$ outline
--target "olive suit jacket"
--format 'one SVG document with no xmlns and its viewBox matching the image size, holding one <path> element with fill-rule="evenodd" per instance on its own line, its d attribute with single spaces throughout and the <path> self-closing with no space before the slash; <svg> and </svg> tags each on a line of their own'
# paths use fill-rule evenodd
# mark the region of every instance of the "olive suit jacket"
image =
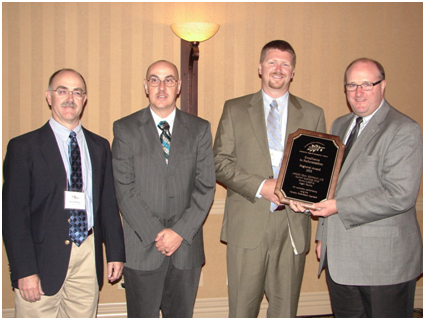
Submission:
<svg viewBox="0 0 425 320">
<path fill-rule="evenodd" d="M 227 187 L 227 192 L 224 217 L 221 235 L 221 240 L 227 243 L 241 248 L 252 249 L 258 246 L 265 232 L 270 209 L 270 202 L 262 198 L 256 198 L 256 194 L 261 184 L 265 179 L 273 178 L 273 172 L 267 136 L 267 131 L 264 111 L 262 90 L 256 93 L 226 101 L 223 109 L 223 113 L 218 127 L 214 145 L 215 164 L 217 180 Z M 313 131 L 326 132 L 324 113 L 322 109 L 302 99 L 290 94 L 288 104 L 288 117 L 286 133 L 286 137 L 300 128 Z M 293 212 L 287 205 L 282 214 L 287 214 L 291 232 L 296 251 L 300 254 L 309 250 L 310 244 L 311 225 L 310 218 L 306 215 Z"/>
<path fill-rule="evenodd" d="M 340 171 L 335 196 L 338 213 L 327 218 L 320 218 L 316 238 L 322 242 L 321 248 L 320 273 L 327 257 L 327 267 L 332 279 L 337 283 L 345 285 L 390 285 L 409 281 L 422 274 L 422 239 L 416 215 L 415 205 L 422 174 L 422 133 L 418 124 L 391 106 L 384 100 L 383 104 L 369 121 L 352 147 Z M 342 141 L 355 115 L 351 113 L 335 120 L 330 133 L 340 136 Z"/>
</svg>

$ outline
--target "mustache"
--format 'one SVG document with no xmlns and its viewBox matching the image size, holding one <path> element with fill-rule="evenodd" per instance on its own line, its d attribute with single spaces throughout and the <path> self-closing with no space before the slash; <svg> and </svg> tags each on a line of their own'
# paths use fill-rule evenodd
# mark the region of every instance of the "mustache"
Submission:
<svg viewBox="0 0 425 320">
<path fill-rule="evenodd" d="M 284 73 L 280 72 L 272 72 L 270 75 L 284 76 Z"/>
<path fill-rule="evenodd" d="M 61 106 L 62 107 L 69 107 L 76 108 L 77 106 L 74 102 L 70 101 L 66 101 L 62 103 Z"/>
</svg>

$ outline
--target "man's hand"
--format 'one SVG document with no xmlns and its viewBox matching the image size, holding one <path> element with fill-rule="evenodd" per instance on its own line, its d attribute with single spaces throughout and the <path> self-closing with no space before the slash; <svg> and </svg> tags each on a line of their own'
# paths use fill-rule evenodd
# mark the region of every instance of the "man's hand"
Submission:
<svg viewBox="0 0 425 320">
<path fill-rule="evenodd" d="M 320 262 L 321 250 L 321 241 L 317 241 L 316 246 L 316 250 L 315 248 L 316 252 L 317 258 Z"/>
<path fill-rule="evenodd" d="M 166 256 L 171 256 L 180 246 L 183 240 L 183 238 L 172 230 L 173 229 L 165 229 L 158 233 L 158 234 L 155 240 L 156 242 L 156 246 L 158 250 L 159 251 Z"/>
<path fill-rule="evenodd" d="M 39 277 L 37 274 L 35 274 L 30 276 L 19 279 L 18 280 L 18 288 L 21 295 L 23 299 L 29 302 L 35 302 L 40 300 L 41 299 L 41 295 L 44 295 L 44 292 L 42 291 L 41 284 Z"/>
<path fill-rule="evenodd" d="M 277 181 L 277 179 L 270 179 L 266 180 L 262 187 L 260 194 L 263 198 L 277 205 L 280 205 L 279 199 L 277 195 L 274 193 Z"/>
<path fill-rule="evenodd" d="M 295 201 L 291 200 L 288 202 L 290 202 L 289 205 L 290 207 L 293 211 L 303 213 L 307 212 L 308 209 L 301 204 Z"/>
<path fill-rule="evenodd" d="M 334 199 L 330 199 L 332 200 L 328 200 L 318 203 L 314 204 L 312 208 L 310 208 L 310 211 L 312 215 L 322 217 L 327 217 L 332 215 L 338 213 L 336 205 L 336 200 Z"/>
<path fill-rule="evenodd" d="M 107 264 L 108 274 L 108 278 L 109 282 L 113 283 L 121 277 L 123 268 L 124 266 L 123 262 L 110 262 Z"/>
<path fill-rule="evenodd" d="M 313 204 L 312 207 L 306 208 L 301 204 L 295 201 L 291 200 L 289 205 L 292 210 L 296 212 L 306 212 L 308 209 L 313 216 L 323 217 L 327 217 L 332 215 L 338 213 L 336 205 L 336 200 L 334 199 L 330 199 L 332 200 L 327 200 L 322 202 Z"/>
</svg>

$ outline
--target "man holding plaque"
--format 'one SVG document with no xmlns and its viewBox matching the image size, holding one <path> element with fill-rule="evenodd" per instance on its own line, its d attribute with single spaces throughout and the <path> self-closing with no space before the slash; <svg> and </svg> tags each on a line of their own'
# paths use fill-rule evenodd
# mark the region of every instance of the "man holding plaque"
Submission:
<svg viewBox="0 0 425 320">
<path fill-rule="evenodd" d="M 320 260 L 319 273 L 326 265 L 326 275 L 329 287 L 332 306 L 335 317 L 413 317 L 414 296 L 417 277 L 422 273 L 422 238 L 416 215 L 415 203 L 420 184 L 422 172 L 422 133 L 418 124 L 391 106 L 383 97 L 386 85 L 384 69 L 379 62 L 362 58 L 351 63 L 346 70 L 345 77 L 346 96 L 353 112 L 337 119 L 332 126 L 331 133 L 340 136 L 346 145 L 345 160 L 341 169 L 334 199 L 315 204 L 315 209 L 310 209 L 313 215 L 320 216 L 316 240 L 318 241 L 316 251 Z M 299 207 L 291 204 L 294 209 L 303 210 Z"/>
<path fill-rule="evenodd" d="M 296 56 L 291 44 L 281 40 L 275 40 L 265 45 L 262 50 L 258 71 L 261 78 L 262 89 L 256 93 L 226 101 L 216 135 L 214 148 L 216 175 L 218 181 L 227 187 L 227 195 L 221 240 L 227 243 L 227 258 L 229 301 L 229 317 L 257 317 L 262 299 L 265 292 L 269 302 L 267 317 L 296 317 L 306 253 L 310 246 L 310 216 L 293 212 L 289 207 L 279 206 L 278 198 L 274 192 L 287 136 L 300 128 L 313 131 L 325 132 L 326 128 L 323 110 L 316 106 L 289 93 L 289 87 L 294 75 Z"/>
</svg>

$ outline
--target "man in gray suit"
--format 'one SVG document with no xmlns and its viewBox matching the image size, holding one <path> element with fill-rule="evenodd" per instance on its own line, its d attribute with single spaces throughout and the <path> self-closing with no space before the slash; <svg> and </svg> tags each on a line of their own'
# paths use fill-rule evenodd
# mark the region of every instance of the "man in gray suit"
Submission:
<svg viewBox="0 0 425 320">
<path fill-rule="evenodd" d="M 391 106 L 383 97 L 386 85 L 384 69 L 377 61 L 362 58 L 354 61 L 346 68 L 345 79 L 346 96 L 353 112 L 337 119 L 332 126 L 331 133 L 340 136 L 347 146 L 352 145 L 341 169 L 334 199 L 315 204 L 312 214 L 320 217 L 317 233 L 317 254 L 320 259 L 319 274 L 325 265 L 333 311 L 336 317 L 412 317 L 415 287 L 417 278 L 422 272 L 422 241 L 415 208 L 422 172 L 422 133 L 418 124 Z M 353 143 L 349 142 L 351 133 L 358 138 Z M 356 131 L 356 123 L 361 123 Z"/>
<path fill-rule="evenodd" d="M 258 71 L 261 78 L 262 90 L 256 93 L 226 101 L 215 139 L 214 149 L 217 180 L 227 187 L 227 193 L 221 240 L 227 243 L 227 256 L 229 303 L 229 317 L 257 317 L 262 300 L 265 292 L 269 302 L 267 317 L 296 317 L 306 254 L 310 248 L 311 220 L 309 216 L 293 212 L 289 207 L 278 206 L 279 202 L 274 192 L 278 172 L 283 155 L 284 145 L 288 135 L 300 128 L 315 131 L 326 132 L 324 113 L 322 109 L 289 93 L 289 87 L 294 75 L 296 57 L 292 46 L 285 41 L 277 40 L 265 45 L 262 50 Z M 273 126 L 280 128 L 279 133 L 267 131 L 272 128 L 267 123 L 273 113 Z M 272 145 L 271 139 L 279 141 Z"/>
<path fill-rule="evenodd" d="M 149 107 L 114 122 L 114 140 L 112 145 L 115 185 L 119 207 L 122 214 L 127 260 L 123 271 L 126 291 L 128 317 L 158 317 L 160 309 L 163 317 L 192 317 L 201 269 L 205 261 L 203 243 L 202 226 L 212 203 L 215 189 L 215 178 L 210 124 L 203 119 L 184 113 L 176 108 L 176 101 L 181 85 L 176 66 L 169 62 L 161 60 L 154 63 L 148 68 L 144 85 L 150 103 Z"/>
</svg>

